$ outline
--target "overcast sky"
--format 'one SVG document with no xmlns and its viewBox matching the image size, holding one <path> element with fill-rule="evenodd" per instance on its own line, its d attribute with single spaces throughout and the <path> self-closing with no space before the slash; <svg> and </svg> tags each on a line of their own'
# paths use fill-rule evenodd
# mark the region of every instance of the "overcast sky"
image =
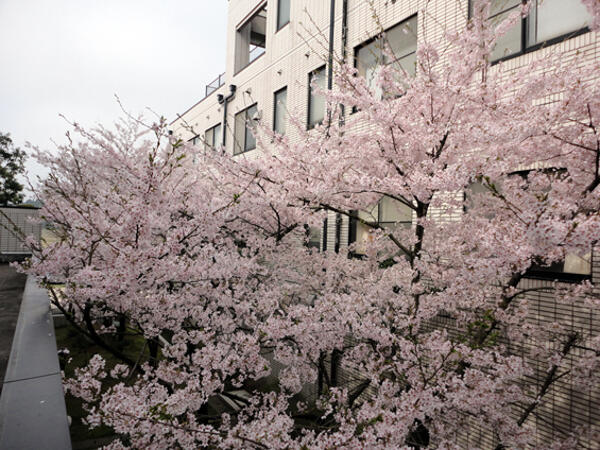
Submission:
<svg viewBox="0 0 600 450">
<path fill-rule="evenodd" d="M 25 141 L 47 148 L 54 148 L 51 139 L 62 144 L 68 126 L 58 114 L 88 126 L 96 123 L 111 124 L 122 113 L 113 95 L 118 95 L 127 110 L 137 113 L 149 107 L 170 120 L 203 97 L 205 85 L 225 69 L 225 36 L 227 0 L 0 0 L 0 131 L 10 133 L 15 144 L 23 148 Z M 40 174 L 42 170 L 30 161 L 28 165 L 29 172 Z"/>
</svg>

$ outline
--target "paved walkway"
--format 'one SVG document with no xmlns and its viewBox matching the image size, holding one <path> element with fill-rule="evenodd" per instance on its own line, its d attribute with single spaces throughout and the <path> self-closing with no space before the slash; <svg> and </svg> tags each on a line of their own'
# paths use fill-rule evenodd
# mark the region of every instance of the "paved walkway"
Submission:
<svg viewBox="0 0 600 450">
<path fill-rule="evenodd" d="M 19 313 L 23 292 L 26 280 L 26 275 L 18 273 L 11 267 L 7 264 L 0 264 L 0 393 L 2 389 L 2 382 L 4 378 L 10 353 L 17 320 Z"/>
</svg>

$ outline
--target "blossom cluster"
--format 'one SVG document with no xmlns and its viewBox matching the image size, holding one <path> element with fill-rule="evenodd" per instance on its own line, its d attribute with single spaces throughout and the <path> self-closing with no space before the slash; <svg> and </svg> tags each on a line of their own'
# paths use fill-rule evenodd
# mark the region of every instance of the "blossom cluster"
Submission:
<svg viewBox="0 0 600 450">
<path fill-rule="evenodd" d="M 91 131 L 74 125 L 78 137 L 55 153 L 38 151 L 37 159 L 51 170 L 40 191 L 43 219 L 51 223 L 58 241 L 41 248 L 32 243 L 34 257 L 24 269 L 45 281 L 65 284 L 53 301 L 85 336 L 123 363 L 109 368 L 98 355 L 67 384 L 68 392 L 88 402 L 90 425 L 106 424 L 125 440 L 113 442 L 110 447 L 161 448 L 388 448 L 421 447 L 454 448 L 468 430 L 476 426 L 491 433 L 500 448 L 537 446 L 532 419 L 558 381 L 569 379 L 580 391 L 592 390 L 600 380 L 600 339 L 594 332 L 557 317 L 551 324 L 535 321 L 534 292 L 559 305 L 574 305 L 598 316 L 600 294 L 584 275 L 579 283 L 547 283 L 529 288 L 525 281 L 532 270 L 560 264 L 573 255 L 585 261 L 600 237 L 600 68 L 582 59 L 565 61 L 550 52 L 532 61 L 526 70 L 510 70 L 488 63 L 495 41 L 518 17 L 492 28 L 486 18 L 490 2 L 482 2 L 464 30 L 448 30 L 438 42 L 420 42 L 415 77 L 386 65 L 377 74 L 382 95 L 376 95 L 351 64 L 336 65 L 336 88 L 326 93 L 330 120 L 307 132 L 299 120 L 291 120 L 299 140 L 279 135 L 263 126 L 256 131 L 261 158 L 248 159 L 194 146 L 168 134 L 164 120 L 147 127 L 140 118 Z M 357 221 L 364 231 L 361 239 L 342 252 L 316 252 L 307 245 L 307 227 L 319 226 L 329 212 Z M 411 213 L 412 225 L 385 228 L 365 217 L 383 197 Z M 593 443 L 597 429 L 581 425 L 541 447 L 576 448 L 584 438 Z M 110 344 L 113 336 L 141 335 L 147 344 L 135 361 Z M 226 412 L 214 410 L 215 398 L 233 406 Z M 341 121 L 340 103 L 357 113 Z M 586 1 L 598 17 L 596 1 Z"/>
</svg>

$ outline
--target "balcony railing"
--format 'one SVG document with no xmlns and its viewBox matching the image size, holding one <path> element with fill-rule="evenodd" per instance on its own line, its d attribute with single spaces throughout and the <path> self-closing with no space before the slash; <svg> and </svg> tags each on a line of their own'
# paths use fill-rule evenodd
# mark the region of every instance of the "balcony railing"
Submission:
<svg viewBox="0 0 600 450">
<path fill-rule="evenodd" d="M 205 97 L 207 97 L 222 86 L 224 85 L 225 81 L 225 73 L 222 73 L 214 80 L 210 83 L 206 85 L 205 92 Z"/>
</svg>

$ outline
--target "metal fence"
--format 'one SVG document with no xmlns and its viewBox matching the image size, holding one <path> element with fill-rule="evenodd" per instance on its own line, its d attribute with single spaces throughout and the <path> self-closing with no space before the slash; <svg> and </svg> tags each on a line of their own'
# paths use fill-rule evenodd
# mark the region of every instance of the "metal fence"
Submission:
<svg viewBox="0 0 600 450">
<path fill-rule="evenodd" d="M 205 92 L 205 97 L 209 96 L 211 94 L 225 84 L 225 73 L 222 73 L 214 80 L 210 83 L 206 85 Z"/>
<path fill-rule="evenodd" d="M 0 207 L 0 257 L 5 256 L 18 255 L 28 255 L 32 252 L 25 246 L 23 241 L 26 236 L 32 236 L 39 241 L 41 237 L 42 224 L 36 220 L 39 216 L 39 209 L 30 207 Z"/>
</svg>

